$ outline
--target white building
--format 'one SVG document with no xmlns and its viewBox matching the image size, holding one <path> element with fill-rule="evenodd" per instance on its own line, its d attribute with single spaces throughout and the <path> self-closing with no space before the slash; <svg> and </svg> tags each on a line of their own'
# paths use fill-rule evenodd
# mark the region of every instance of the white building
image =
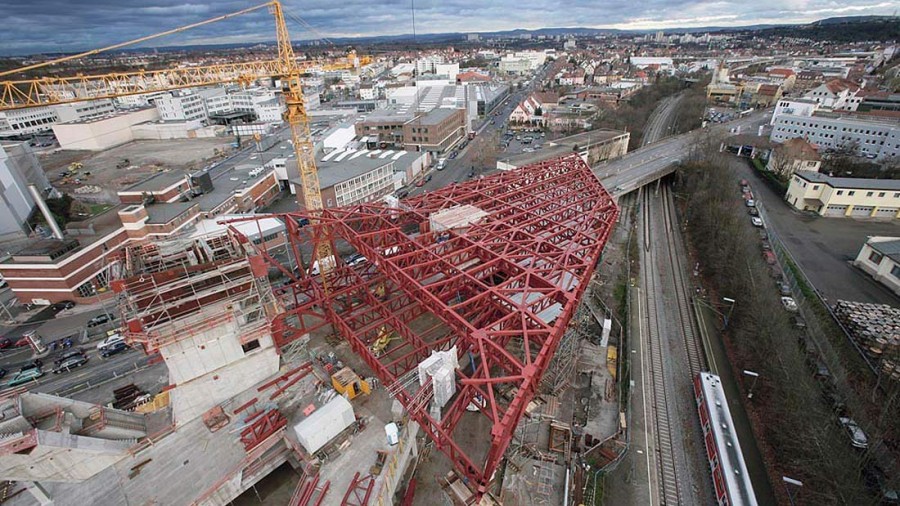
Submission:
<svg viewBox="0 0 900 506">
<path fill-rule="evenodd" d="M 154 103 L 163 121 L 206 121 L 208 117 L 206 101 L 213 97 L 225 95 L 225 90 L 221 88 L 209 88 L 202 90 L 187 90 L 175 92 L 155 99 Z"/>
<path fill-rule="evenodd" d="M 813 212 L 825 217 L 851 217 L 900 219 L 900 181 L 887 179 L 872 179 L 832 177 L 818 172 L 806 171 L 797 171 L 791 179 L 785 197 L 788 204 L 801 211 Z"/>
<path fill-rule="evenodd" d="M 137 124 L 160 120 L 159 114 L 156 108 L 147 108 L 120 112 L 116 114 L 94 119 L 76 122 L 55 124 L 52 128 L 61 148 L 96 151 L 100 151 L 133 141 L 135 139 L 132 127 Z"/>
<path fill-rule="evenodd" d="M 254 112 L 259 122 L 279 124 L 283 123 L 283 115 L 285 111 L 285 107 L 276 97 L 268 100 L 254 103 Z"/>
<path fill-rule="evenodd" d="M 783 142 L 788 139 L 801 137 L 814 144 L 821 150 L 851 147 L 855 147 L 857 154 L 881 160 L 900 158 L 900 123 L 896 119 L 856 115 L 845 115 L 833 113 L 818 113 L 812 116 L 805 116 L 789 114 L 782 114 L 773 118 L 773 128 L 769 138 L 774 142 Z"/>
<path fill-rule="evenodd" d="M 376 90 L 374 86 L 370 85 L 364 85 L 359 87 L 359 95 L 360 99 L 365 100 L 374 100 L 376 97 Z"/>
<path fill-rule="evenodd" d="M 883 284 L 900 296 L 900 237 L 872 236 L 866 241 L 853 264 L 870 275 L 877 281 Z"/>
<path fill-rule="evenodd" d="M 0 145 L 0 189 L 0 238 L 6 239 L 24 235 L 31 231 L 26 228 L 26 222 L 34 208 L 35 203 L 28 189 L 28 184 L 34 184 L 39 190 L 43 190 L 49 186 L 46 176 L 39 163 L 27 143 L 16 143 L 18 144 Z"/>
<path fill-rule="evenodd" d="M 7 137 L 24 137 L 49 131 L 58 120 L 56 113 L 52 107 L 34 107 L 33 108 L 19 109 L 0 111 L 0 138 Z"/>
<path fill-rule="evenodd" d="M 114 102 L 109 99 L 103 99 L 101 100 L 95 100 L 65 104 L 60 104 L 51 106 L 55 112 L 59 122 L 83 121 L 100 117 L 115 113 L 116 109 Z"/>
<path fill-rule="evenodd" d="M 789 115 L 811 117 L 819 108 L 819 103 L 813 99 L 780 99 L 776 104 L 770 124 L 774 125 L 777 118 L 782 115 Z"/>
<path fill-rule="evenodd" d="M 818 102 L 822 108 L 834 110 L 856 111 L 859 104 L 862 100 L 862 97 L 857 97 L 860 87 L 851 81 L 844 79 L 831 79 L 806 93 L 804 97 Z"/>
<path fill-rule="evenodd" d="M 206 100 L 207 109 L 210 116 L 215 115 L 225 115 L 237 112 L 248 113 L 254 112 L 253 98 L 248 92 L 239 92 L 211 97 Z"/>
<path fill-rule="evenodd" d="M 435 64 L 434 69 L 434 74 L 437 76 L 446 76 L 449 82 L 456 82 L 456 76 L 460 73 L 459 63 L 450 63 L 446 64 L 442 63 L 440 64 Z"/>
<path fill-rule="evenodd" d="M 416 59 L 414 63 L 416 70 L 418 74 L 429 73 L 435 73 L 436 65 L 445 63 L 442 55 L 430 55 L 422 57 Z"/>
<path fill-rule="evenodd" d="M 547 58 L 547 53 L 540 51 L 522 51 L 503 56 L 500 61 L 499 66 L 499 70 L 501 74 L 522 74 L 536 69 L 545 63 Z"/>
</svg>

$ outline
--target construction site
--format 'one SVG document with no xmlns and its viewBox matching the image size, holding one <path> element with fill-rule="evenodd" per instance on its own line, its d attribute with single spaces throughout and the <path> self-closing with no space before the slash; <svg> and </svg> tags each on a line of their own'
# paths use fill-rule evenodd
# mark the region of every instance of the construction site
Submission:
<svg viewBox="0 0 900 506">
<path fill-rule="evenodd" d="M 561 402 L 578 376 L 576 347 L 583 339 L 570 323 L 591 319 L 579 304 L 619 211 L 582 159 L 572 156 L 444 189 L 405 201 L 276 216 L 287 225 L 284 240 L 253 244 L 232 224 L 226 234 L 128 247 L 122 260 L 122 278 L 114 281 L 128 341 L 165 360 L 171 384 L 151 402 L 131 412 L 20 390 L 5 394 L 0 477 L 28 484 L 30 493 L 12 498 L 10 504 L 152 504 L 227 504 L 286 461 L 299 473 L 293 504 L 414 504 L 416 476 L 409 476 L 422 448 L 433 448 L 432 465 L 444 468 L 443 480 L 419 487 L 441 486 L 459 504 L 508 495 L 503 504 L 532 504 L 529 493 L 546 504 L 561 504 L 577 454 L 585 447 L 584 418 L 573 401 Z M 368 259 L 353 267 L 338 259 L 316 276 L 309 252 L 324 243 L 348 245 Z M 288 280 L 274 289 L 269 279 Z"/>
<path fill-rule="evenodd" d="M 145 92 L 152 83 L 171 89 L 264 76 L 280 77 L 300 178 L 299 211 L 281 214 L 249 214 L 221 217 L 219 231 L 130 240 L 109 256 L 116 275 L 110 282 L 127 344 L 166 364 L 168 385 L 139 406 L 132 388 L 117 392 L 117 403 L 106 406 L 15 388 L 0 394 L 0 480 L 7 480 L 5 502 L 15 505 L 151 504 L 224 505 L 236 500 L 272 472 L 288 464 L 294 472 L 290 505 L 432 504 L 439 494 L 454 504 L 554 505 L 584 502 L 590 468 L 616 455 L 602 445 L 622 427 L 615 395 L 615 345 L 610 341 L 611 315 L 594 305 L 589 290 L 620 209 L 577 152 L 404 199 L 393 198 L 343 207 L 323 207 L 300 83 L 301 69 L 294 56 L 279 2 L 270 2 L 235 14 L 266 8 L 275 16 L 279 60 L 238 67 L 232 65 L 146 75 L 147 84 L 123 86 L 110 76 L 81 76 L 62 86 L 97 81 L 92 97 Z M 43 92 L 40 83 L 3 82 L 6 109 L 77 100 Z"/>
</svg>

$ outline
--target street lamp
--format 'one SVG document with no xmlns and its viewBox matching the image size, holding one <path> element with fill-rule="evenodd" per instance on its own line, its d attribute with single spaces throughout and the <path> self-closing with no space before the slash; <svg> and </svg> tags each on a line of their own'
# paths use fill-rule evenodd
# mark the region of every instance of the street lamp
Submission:
<svg viewBox="0 0 900 506">
<path fill-rule="evenodd" d="M 728 297 L 723 297 L 722 300 L 730 305 L 729 310 L 727 314 L 724 319 L 724 328 L 727 328 L 729 319 L 730 319 L 736 300 Z"/>
<path fill-rule="evenodd" d="M 754 379 L 749 389 L 747 397 L 748 399 L 752 399 L 753 395 L 753 390 L 759 377 L 759 374 L 753 371 L 747 370 L 743 370 L 743 374 Z"/>
<path fill-rule="evenodd" d="M 791 506 L 795 506 L 793 490 L 788 485 L 793 485 L 798 489 L 804 485 L 801 481 L 790 478 L 784 475 L 782 478 Z"/>
</svg>

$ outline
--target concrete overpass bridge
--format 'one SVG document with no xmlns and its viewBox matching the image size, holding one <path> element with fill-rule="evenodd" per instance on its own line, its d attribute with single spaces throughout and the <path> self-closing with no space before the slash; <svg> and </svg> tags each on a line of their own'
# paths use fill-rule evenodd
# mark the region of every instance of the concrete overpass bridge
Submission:
<svg viewBox="0 0 900 506">
<path fill-rule="evenodd" d="M 755 112 L 745 117 L 678 135 L 665 138 L 655 143 L 644 146 L 617 159 L 608 161 L 593 167 L 594 172 L 608 190 L 617 198 L 674 172 L 676 165 L 687 157 L 691 147 L 700 136 L 727 134 L 729 130 L 738 127 L 745 132 L 755 131 L 759 126 L 767 124 L 771 111 L 765 110 Z"/>
</svg>

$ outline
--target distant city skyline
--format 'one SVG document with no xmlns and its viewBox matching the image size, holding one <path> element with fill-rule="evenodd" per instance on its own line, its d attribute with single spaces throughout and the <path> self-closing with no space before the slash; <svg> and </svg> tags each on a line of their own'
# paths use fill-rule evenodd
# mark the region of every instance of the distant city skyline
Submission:
<svg viewBox="0 0 900 506">
<path fill-rule="evenodd" d="M 544 0 L 497 0 L 489 2 L 470 0 L 421 0 L 415 4 L 416 33 L 483 32 L 519 29 L 579 27 L 645 30 L 714 26 L 727 27 L 767 24 L 805 23 L 834 16 L 891 15 L 898 9 L 895 2 L 846 1 L 838 5 L 829 0 L 762 0 L 755 2 L 738 2 L 690 0 L 655 0 L 636 2 L 626 0 L 568 1 L 562 9 L 560 3 Z M 147 0 L 138 7 L 128 7 L 115 0 L 36 0 L 29 2 L 0 0 L 0 8 L 5 15 L 0 37 L 0 54 L 6 55 L 87 50 L 192 23 L 252 6 L 255 2 L 236 0 L 203 3 L 180 0 Z M 409 34 L 413 31 L 410 2 L 389 0 L 377 3 L 361 0 L 332 1 L 316 0 L 305 1 L 285 0 L 285 12 L 298 16 L 317 30 L 315 34 L 300 23 L 289 21 L 288 29 L 295 40 L 329 37 L 356 37 Z M 154 41 L 156 47 L 195 44 L 220 44 L 270 41 L 274 39 L 272 18 L 264 9 L 254 13 Z"/>
</svg>

